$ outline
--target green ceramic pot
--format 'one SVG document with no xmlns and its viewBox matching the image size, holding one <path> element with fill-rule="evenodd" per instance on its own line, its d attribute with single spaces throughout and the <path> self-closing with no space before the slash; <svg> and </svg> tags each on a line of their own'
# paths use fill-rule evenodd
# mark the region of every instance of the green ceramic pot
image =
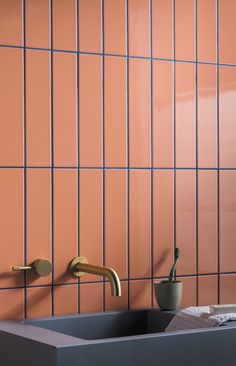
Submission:
<svg viewBox="0 0 236 366">
<path fill-rule="evenodd" d="M 162 310 L 173 310 L 177 308 L 180 304 L 182 296 L 182 282 L 177 280 L 170 283 L 167 281 L 158 281 L 154 282 L 154 283 L 155 296 L 157 303 Z"/>
</svg>

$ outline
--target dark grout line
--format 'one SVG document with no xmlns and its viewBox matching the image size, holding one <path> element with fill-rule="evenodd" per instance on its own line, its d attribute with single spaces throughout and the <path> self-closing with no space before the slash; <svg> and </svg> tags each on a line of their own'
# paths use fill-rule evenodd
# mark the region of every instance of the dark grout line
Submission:
<svg viewBox="0 0 236 366">
<path fill-rule="evenodd" d="M 152 58 L 153 54 L 153 37 L 152 30 L 153 20 L 152 5 L 152 0 L 149 1 L 150 11 L 150 54 L 151 58 L 150 63 L 150 165 L 151 169 L 153 166 L 153 62 Z M 150 244 L 151 248 L 150 252 L 151 272 L 151 306 L 153 306 L 153 288 L 154 266 L 154 249 L 153 226 L 153 169 L 152 169 L 150 171 Z"/>
<path fill-rule="evenodd" d="M 114 170 L 174 170 L 178 171 L 176 170 L 208 171 L 236 171 L 236 166 L 235 168 L 231 167 L 213 167 L 215 168 L 209 167 L 149 167 L 115 167 L 105 167 L 107 166 L 101 167 L 103 166 L 97 167 L 89 166 L 84 167 L 74 166 L 28 166 L 24 165 L 22 166 L 0 166 L 0 169 L 40 169 L 61 170 Z"/>
</svg>

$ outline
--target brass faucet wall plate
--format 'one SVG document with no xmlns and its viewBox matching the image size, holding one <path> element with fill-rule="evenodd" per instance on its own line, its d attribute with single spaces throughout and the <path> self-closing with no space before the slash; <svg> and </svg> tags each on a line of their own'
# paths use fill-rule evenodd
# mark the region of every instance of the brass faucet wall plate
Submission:
<svg viewBox="0 0 236 366">
<path fill-rule="evenodd" d="M 70 269 L 72 273 L 75 277 L 80 277 L 86 274 L 85 272 L 79 271 L 76 270 L 77 265 L 81 263 L 87 264 L 88 262 L 86 258 L 84 257 L 76 257 L 70 264 Z"/>
</svg>

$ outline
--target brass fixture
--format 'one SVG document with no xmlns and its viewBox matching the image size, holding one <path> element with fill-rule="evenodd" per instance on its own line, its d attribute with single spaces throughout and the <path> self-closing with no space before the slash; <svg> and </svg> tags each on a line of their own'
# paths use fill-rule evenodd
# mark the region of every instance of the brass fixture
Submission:
<svg viewBox="0 0 236 366">
<path fill-rule="evenodd" d="M 12 267 L 12 271 L 16 272 L 21 271 L 28 271 L 32 270 L 36 275 L 44 277 L 49 275 L 50 274 L 52 270 L 52 266 L 51 262 L 47 259 L 39 259 L 35 261 L 30 265 L 28 266 L 14 266 Z"/>
<path fill-rule="evenodd" d="M 80 277 L 87 273 L 103 276 L 107 277 L 109 279 L 111 287 L 111 292 L 112 296 L 121 296 L 121 287 L 119 278 L 116 272 L 111 268 L 94 265 L 88 264 L 88 262 L 86 258 L 82 257 L 77 257 L 73 259 L 73 260 L 70 264 L 70 269 L 72 273 L 75 277 Z"/>
</svg>

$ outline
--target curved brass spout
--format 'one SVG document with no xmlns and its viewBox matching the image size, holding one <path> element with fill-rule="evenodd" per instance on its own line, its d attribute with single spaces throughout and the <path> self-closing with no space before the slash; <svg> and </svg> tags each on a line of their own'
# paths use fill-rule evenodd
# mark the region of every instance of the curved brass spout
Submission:
<svg viewBox="0 0 236 366">
<path fill-rule="evenodd" d="M 121 287 L 119 278 L 116 272 L 111 268 L 94 265 L 88 264 L 86 258 L 82 257 L 77 257 L 71 262 L 70 267 L 72 273 L 75 277 L 79 277 L 87 273 L 103 276 L 107 277 L 109 279 L 111 287 L 111 292 L 112 296 L 121 296 Z"/>
</svg>

